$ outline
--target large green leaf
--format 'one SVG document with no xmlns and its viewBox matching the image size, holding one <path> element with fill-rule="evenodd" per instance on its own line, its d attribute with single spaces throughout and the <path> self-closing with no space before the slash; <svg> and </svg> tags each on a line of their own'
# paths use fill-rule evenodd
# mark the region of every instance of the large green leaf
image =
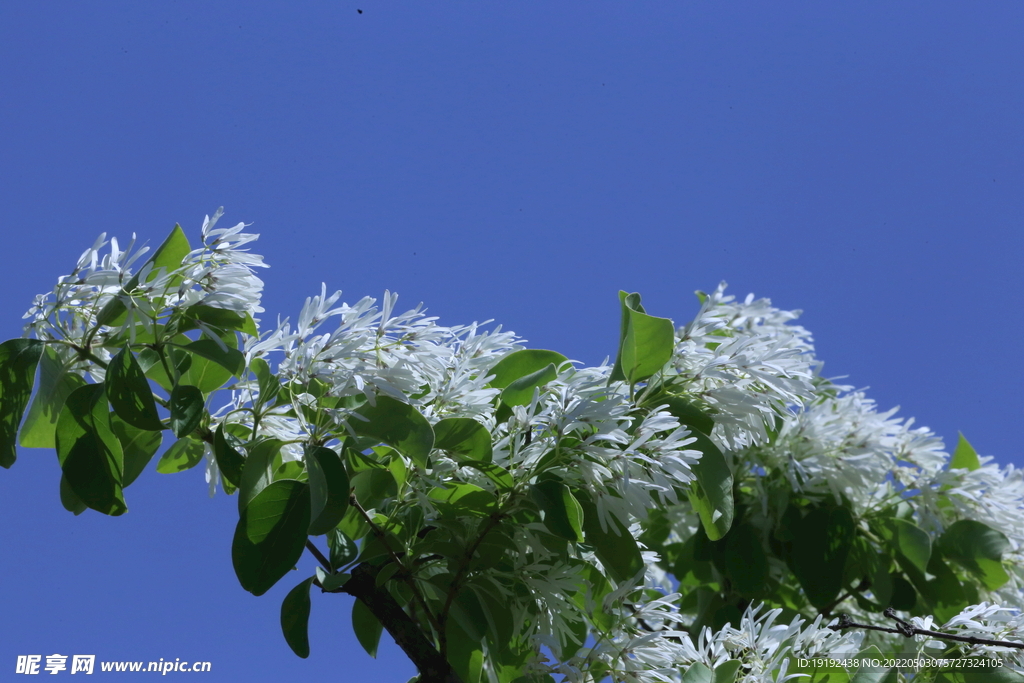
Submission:
<svg viewBox="0 0 1024 683">
<path fill-rule="evenodd" d="M 125 346 L 109 363 L 105 380 L 107 387 L 109 401 L 115 412 L 127 423 L 139 429 L 159 431 L 163 428 L 149 384 L 141 367 L 129 347 Z"/>
<path fill-rule="evenodd" d="M 689 666 L 682 677 L 682 683 L 713 683 L 713 673 L 704 664 L 697 662 Z"/>
<path fill-rule="evenodd" d="M 308 633 L 308 622 L 311 610 L 310 589 L 314 577 L 310 577 L 296 585 L 286 596 L 282 604 L 280 620 L 283 633 L 286 641 L 295 654 L 302 658 L 308 658 L 310 651 Z"/>
<path fill-rule="evenodd" d="M 663 394 L 652 399 L 648 402 L 653 405 L 664 404 L 668 412 L 678 419 L 680 423 L 705 434 L 710 434 L 714 427 L 714 422 L 711 417 L 692 402 L 682 397 L 669 394 Z"/>
<path fill-rule="evenodd" d="M 698 513 L 707 536 L 712 540 L 719 540 L 726 534 L 731 526 L 734 514 L 733 485 L 732 474 L 721 450 L 705 435 L 693 430 L 691 434 L 697 441 L 690 445 L 703 453 L 701 459 L 692 467 L 696 480 L 691 485 L 688 495 L 691 504 Z"/>
<path fill-rule="evenodd" d="M 279 439 L 265 439 L 250 447 L 248 456 L 242 469 L 238 491 L 239 495 L 238 504 L 240 514 L 254 497 L 273 481 L 272 465 L 283 444 Z"/>
<path fill-rule="evenodd" d="M 183 350 L 191 357 L 191 362 L 187 370 L 181 375 L 180 383 L 193 385 L 206 395 L 223 386 L 232 376 L 231 371 L 220 363 L 193 351 L 191 343 Z M 211 340 L 199 340 L 212 344 L 216 344 Z"/>
<path fill-rule="evenodd" d="M 543 369 L 552 363 L 556 368 L 568 360 L 565 356 L 554 351 L 538 349 L 523 349 L 509 354 L 491 368 L 489 373 L 495 377 L 488 385 L 494 388 L 503 389 L 507 387 L 514 381 Z"/>
<path fill-rule="evenodd" d="M 545 525 L 551 532 L 560 537 L 573 542 L 579 542 L 584 540 L 582 527 L 583 517 L 583 509 L 567 487 L 560 482 L 548 480 L 538 483 L 530 488 L 531 496 L 544 513 L 543 521 Z"/>
<path fill-rule="evenodd" d="M 255 595 L 261 595 L 268 590 L 293 567 L 299 559 L 305 546 L 310 515 L 309 486 L 305 483 L 293 480 L 280 480 L 271 483 L 252 499 L 242 513 L 236 529 L 232 546 L 232 558 L 234 569 L 242 587 Z"/>
<path fill-rule="evenodd" d="M 927 568 L 927 574 L 922 573 L 901 555 L 897 555 L 896 559 L 900 567 L 909 579 L 924 604 L 918 603 L 916 607 L 923 607 L 932 613 L 938 622 L 946 622 L 958 613 L 969 604 L 967 593 L 956 575 L 944 561 L 938 552 L 933 552 Z M 894 589 L 893 607 L 895 607 L 896 598 Z"/>
<path fill-rule="evenodd" d="M 496 508 L 496 499 L 492 493 L 472 484 L 464 483 L 449 483 L 446 488 L 434 488 L 429 491 L 428 497 L 437 502 L 438 509 L 444 512 L 449 512 L 454 516 L 464 515 L 487 516 L 493 513 Z"/>
<path fill-rule="evenodd" d="M 938 544 L 944 556 L 956 562 L 980 579 L 987 589 L 995 590 L 1003 586 L 1010 578 L 1002 565 L 1002 556 L 1009 546 L 1009 541 L 1002 533 L 980 522 L 972 520 L 959 520 L 946 529 L 940 538 Z"/>
<path fill-rule="evenodd" d="M 43 342 L 30 339 L 11 339 L 0 344 L 0 466 L 10 468 L 16 460 L 16 441 L 19 426 L 33 388 L 35 371 L 44 346 Z"/>
<path fill-rule="evenodd" d="M 157 472 L 162 474 L 177 473 L 190 469 L 200 463 L 205 453 L 205 447 L 202 441 L 191 436 L 181 437 L 165 451 L 157 465 Z"/>
<path fill-rule="evenodd" d="M 213 448 L 215 457 L 219 470 L 227 481 L 236 488 L 240 486 L 242 470 L 244 466 L 245 459 L 240 452 L 233 447 L 229 440 L 233 436 L 225 434 L 223 422 L 215 431 Z"/>
<path fill-rule="evenodd" d="M 878 527 L 883 537 L 892 544 L 893 549 L 902 553 L 920 572 L 925 572 L 932 552 L 930 536 L 921 528 L 909 521 L 897 518 L 890 518 L 883 521 Z"/>
<path fill-rule="evenodd" d="M 352 613 L 352 623 L 355 634 L 359 642 L 370 656 L 376 659 L 379 642 L 383 628 L 381 623 L 361 600 L 357 599 L 354 603 Z"/>
<path fill-rule="evenodd" d="M 670 359 L 674 348 L 675 340 L 674 326 L 670 319 L 651 316 L 644 312 L 639 294 L 620 291 L 619 295 L 621 307 L 620 343 L 617 358 L 610 379 L 612 381 L 624 380 L 632 384 L 646 379 L 662 369 Z"/>
<path fill-rule="evenodd" d="M 31 448 L 54 448 L 56 423 L 67 396 L 74 390 L 86 383 L 83 378 L 69 370 L 70 365 L 63 362 L 51 346 L 46 346 L 41 355 L 39 365 L 39 384 L 19 434 L 19 442 L 21 446 Z"/>
<path fill-rule="evenodd" d="M 468 460 L 486 462 L 490 462 L 492 458 L 492 442 L 490 433 L 483 425 L 471 418 L 445 418 L 433 425 L 435 439 L 434 448 L 447 451 L 454 456 L 460 462 Z"/>
<path fill-rule="evenodd" d="M 644 563 L 637 543 L 623 524 L 615 518 L 611 519 L 607 529 L 602 528 L 596 505 L 585 496 L 577 496 L 576 499 L 584 511 L 583 528 L 586 543 L 593 546 L 596 555 L 612 577 L 618 582 L 631 580 L 643 569 Z"/>
<path fill-rule="evenodd" d="M 110 415 L 110 424 L 113 432 L 121 446 L 123 454 L 122 488 L 125 488 L 135 481 L 151 460 L 162 443 L 162 432 L 138 428 L 128 423 L 113 411 Z"/>
<path fill-rule="evenodd" d="M 229 347 L 224 350 L 214 339 L 201 339 L 188 344 L 185 348 L 190 352 L 216 363 L 228 371 L 233 376 L 240 377 L 245 367 L 245 356 L 237 350 Z"/>
<path fill-rule="evenodd" d="M 198 304 L 190 307 L 184 311 L 184 320 L 178 328 L 179 333 L 198 328 L 200 322 L 220 332 L 240 331 L 251 336 L 257 336 L 258 332 L 252 319 L 249 315 L 236 312 L 231 310 L 213 307 L 202 304 Z"/>
<path fill-rule="evenodd" d="M 66 477 L 62 474 L 59 487 L 60 499 L 63 507 L 77 516 L 89 508 L 85 503 L 81 501 L 71 488 Z"/>
<path fill-rule="evenodd" d="M 105 514 L 116 516 L 125 513 L 127 509 L 122 493 L 123 453 L 119 442 L 111 429 L 104 384 L 81 386 L 69 395 L 58 419 L 56 431 L 56 450 L 63 473 L 76 496 L 89 507 Z"/>
<path fill-rule="evenodd" d="M 180 226 L 176 224 L 164 242 L 155 250 L 150 258 L 146 263 L 153 265 L 153 269 L 147 278 L 147 282 L 157 277 L 157 270 L 161 268 L 166 272 L 171 272 L 181 266 L 183 260 L 191 250 L 189 243 Z M 97 317 L 97 325 L 116 325 L 123 321 L 126 307 L 120 298 L 115 298 L 106 304 Z M 141 268 L 124 287 L 122 291 L 130 293 L 137 289 Z"/>
<path fill-rule="evenodd" d="M 964 468 L 972 471 L 980 468 L 981 464 L 977 453 L 973 447 L 961 433 L 959 437 L 958 443 L 949 465 L 950 469 Z"/>
<path fill-rule="evenodd" d="M 712 545 L 719 551 L 716 562 L 730 579 L 733 589 L 745 597 L 757 597 L 763 595 L 769 578 L 769 565 L 758 531 L 754 525 L 748 522 L 743 522 L 732 527 L 727 535 L 719 542 Z"/>
<path fill-rule="evenodd" d="M 192 433 L 200 424 L 203 416 L 205 403 L 203 393 L 195 386 L 184 384 L 178 384 L 173 389 L 170 396 L 170 425 L 174 435 L 180 438 Z"/>
<path fill-rule="evenodd" d="M 430 424 L 422 414 L 412 406 L 385 395 L 377 395 L 374 406 L 367 404 L 359 408 L 358 413 L 363 419 L 353 416 L 348 423 L 357 435 L 375 438 L 395 448 L 422 467 L 426 466 L 429 454 L 434 444 L 434 434 Z"/>
<path fill-rule="evenodd" d="M 552 363 L 536 371 L 511 382 L 501 393 L 501 401 L 508 406 L 520 406 L 527 405 L 532 402 L 535 390 L 556 379 L 558 374 L 556 366 Z"/>
<path fill-rule="evenodd" d="M 172 377 L 168 376 L 159 352 L 149 348 L 143 348 L 138 355 L 138 361 L 146 376 L 154 381 L 167 392 L 171 391 L 175 383 Z M 173 366 L 172 373 L 176 371 L 178 376 L 182 377 L 190 369 L 193 359 L 192 355 L 182 349 L 172 346 L 164 346 L 163 351 L 167 357 L 169 365 Z M 180 339 L 187 343 L 188 338 L 181 334 Z"/>
<path fill-rule="evenodd" d="M 259 389 L 258 404 L 270 404 L 280 391 L 281 385 L 279 380 L 271 371 L 268 363 L 263 358 L 254 358 L 250 364 L 250 368 L 256 376 Z"/>
<path fill-rule="evenodd" d="M 792 537 L 789 563 L 808 599 L 816 608 L 822 609 L 837 597 L 842 586 L 844 566 L 855 534 L 855 524 L 851 512 L 845 507 L 823 505 L 812 508 L 804 517 L 792 516 Z"/>
<path fill-rule="evenodd" d="M 348 506 L 350 486 L 348 474 L 337 453 L 329 448 L 319 446 L 309 448 L 306 453 L 306 466 L 309 476 L 311 499 L 311 521 L 308 532 L 312 535 L 324 534 L 334 529 L 344 516 Z"/>
</svg>

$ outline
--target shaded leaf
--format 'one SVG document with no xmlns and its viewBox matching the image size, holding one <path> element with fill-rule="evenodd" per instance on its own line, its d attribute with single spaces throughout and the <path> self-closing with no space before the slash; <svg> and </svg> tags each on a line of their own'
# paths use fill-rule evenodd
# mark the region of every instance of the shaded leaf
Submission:
<svg viewBox="0 0 1024 683">
<path fill-rule="evenodd" d="M 354 603 L 352 613 L 352 623 L 355 634 L 360 644 L 371 657 L 376 658 L 379 642 L 383 628 L 381 623 L 361 600 L 357 599 Z"/>
<path fill-rule="evenodd" d="M 342 531 L 336 528 L 327 534 L 328 547 L 330 552 L 329 559 L 332 569 L 337 571 L 354 561 L 358 555 L 358 545 Z"/>
<path fill-rule="evenodd" d="M 620 290 L 619 295 L 621 307 L 620 343 L 617 357 L 610 379 L 612 381 L 624 380 L 632 384 L 646 379 L 662 369 L 671 357 L 675 342 L 674 326 L 670 319 L 651 316 L 645 313 L 638 293 L 631 294 Z"/>
<path fill-rule="evenodd" d="M 265 439 L 250 447 L 248 456 L 245 461 L 240 478 L 238 506 L 240 514 L 252 499 L 261 491 L 273 481 L 272 465 L 283 444 L 279 439 Z"/>
<path fill-rule="evenodd" d="M 348 474 L 337 453 L 329 448 L 320 446 L 309 448 L 306 453 L 306 462 L 309 478 L 311 497 L 311 521 L 308 532 L 312 535 L 324 534 L 334 529 L 344 516 L 348 506 L 350 486 Z"/>
<path fill-rule="evenodd" d="M 162 443 L 162 432 L 137 428 L 127 423 L 117 414 L 112 412 L 109 419 L 111 428 L 121 447 L 123 455 L 122 488 L 125 488 L 135 481 L 151 460 Z"/>
<path fill-rule="evenodd" d="M 159 417 L 151 389 L 142 369 L 129 347 L 125 346 L 110 360 L 105 378 L 110 404 L 121 419 L 130 425 L 139 429 L 159 431 L 164 428 Z"/>
<path fill-rule="evenodd" d="M 544 513 L 543 522 L 550 531 L 560 537 L 573 542 L 580 542 L 584 540 L 582 527 L 583 517 L 583 509 L 567 487 L 560 482 L 548 480 L 536 484 L 530 487 L 531 496 Z"/>
<path fill-rule="evenodd" d="M 170 394 L 170 425 L 173 433 L 180 438 L 192 433 L 200 425 L 204 411 L 204 397 L 199 388 L 186 384 L 177 384 Z"/>
<path fill-rule="evenodd" d="M 185 347 L 188 351 L 211 361 L 225 369 L 233 376 L 240 377 L 245 367 L 245 356 L 239 351 L 232 348 L 222 349 L 218 343 L 211 339 L 201 339 L 190 343 Z"/>
<path fill-rule="evenodd" d="M 836 598 L 842 586 L 843 570 L 855 533 L 854 518 L 847 508 L 823 505 L 812 509 L 801 519 L 795 521 L 789 563 L 808 599 L 817 609 L 822 609 Z"/>
<path fill-rule="evenodd" d="M 282 602 L 280 620 L 283 634 L 287 643 L 294 653 L 302 658 L 307 658 L 310 652 L 308 634 L 308 622 L 311 610 L 310 589 L 314 577 L 310 577 L 296 585 L 286 596 Z"/>
<path fill-rule="evenodd" d="M 308 484 L 293 480 L 279 480 L 268 485 L 251 500 L 242 513 L 236 529 L 232 546 L 232 562 L 241 586 L 255 595 L 262 595 L 290 570 L 300 558 L 306 543 L 310 512 Z"/>
<path fill-rule="evenodd" d="M 58 420 L 56 431 L 56 450 L 61 467 L 68 484 L 79 499 L 89 507 L 105 514 L 116 516 L 127 511 L 122 492 L 123 453 L 120 444 L 111 429 L 104 384 L 94 384 L 80 387 L 69 394 Z"/>
<path fill-rule="evenodd" d="M 89 508 L 74 492 L 67 480 L 66 476 L 62 474 L 60 482 L 60 497 L 62 505 L 65 509 L 73 513 L 77 516 Z"/>
<path fill-rule="evenodd" d="M 213 451 L 219 469 L 223 477 L 236 489 L 240 486 L 242 470 L 244 466 L 245 459 L 240 452 L 233 447 L 229 440 L 236 438 L 229 434 L 225 434 L 223 422 L 218 427 L 214 435 Z"/>
<path fill-rule="evenodd" d="M 695 431 L 690 434 L 697 439 L 691 446 L 702 452 L 702 458 L 691 468 L 696 478 L 688 492 L 690 503 L 699 515 L 704 529 L 709 539 L 714 541 L 723 537 L 731 526 L 734 514 L 733 485 L 732 474 L 721 450 L 704 434 Z"/>
<path fill-rule="evenodd" d="M 995 590 L 1003 586 L 1010 578 L 1001 564 L 1002 555 L 1009 547 L 1009 541 L 1002 533 L 980 522 L 966 519 L 953 523 L 940 537 L 938 544 L 944 556 L 956 562 L 980 579 L 987 589 Z"/>
<path fill-rule="evenodd" d="M 903 554 L 919 571 L 925 572 L 932 552 L 930 536 L 921 528 L 909 521 L 897 518 L 888 518 L 879 527 L 882 536 L 893 544 L 893 548 Z"/>
<path fill-rule="evenodd" d="M 603 529 L 595 506 L 586 496 L 576 498 L 584 512 L 583 528 L 586 543 L 592 546 L 598 558 L 617 582 L 628 581 L 635 577 L 645 566 L 639 549 L 634 539 L 623 524 L 616 519 L 610 520 L 608 529 Z"/>
<path fill-rule="evenodd" d="M 16 460 L 16 440 L 19 426 L 33 388 L 35 371 L 44 346 L 43 342 L 31 339 L 11 339 L 0 344 L 0 466 L 10 468 Z"/>
</svg>

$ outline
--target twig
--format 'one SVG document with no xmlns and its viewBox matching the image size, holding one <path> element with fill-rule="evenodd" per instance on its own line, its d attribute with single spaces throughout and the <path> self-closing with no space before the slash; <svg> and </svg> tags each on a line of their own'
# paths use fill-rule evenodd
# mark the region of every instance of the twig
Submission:
<svg viewBox="0 0 1024 683">
<path fill-rule="evenodd" d="M 896 616 L 895 611 L 891 608 L 886 608 L 882 614 L 894 620 L 897 624 L 897 628 L 887 628 L 854 622 L 850 616 L 844 613 L 839 615 L 837 624 L 827 627 L 837 632 L 847 628 L 859 628 L 903 635 L 908 638 L 919 635 L 975 645 L 984 645 L 1024 649 L 1024 643 L 979 638 L 972 636 L 962 636 L 918 628 Z"/>
</svg>

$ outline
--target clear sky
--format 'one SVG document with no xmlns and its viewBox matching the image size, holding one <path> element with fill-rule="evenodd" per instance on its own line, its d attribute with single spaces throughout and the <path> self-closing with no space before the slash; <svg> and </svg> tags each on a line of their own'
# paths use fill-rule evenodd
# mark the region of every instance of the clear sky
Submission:
<svg viewBox="0 0 1024 683">
<path fill-rule="evenodd" d="M 0 335 L 16 338 L 33 295 L 49 290 L 100 232 L 159 243 L 176 221 L 196 240 L 203 216 L 224 205 L 226 225 L 244 220 L 262 235 L 254 250 L 267 256 L 264 322 L 296 313 L 322 281 L 351 301 L 391 289 L 408 308 L 422 301 L 444 325 L 492 319 L 541 346 L 593 365 L 616 350 L 619 288 L 642 293 L 649 312 L 685 323 L 696 311 L 694 292 L 728 280 L 732 294 L 767 296 L 779 307 L 803 309 L 828 376 L 839 376 L 953 442 L 962 430 L 982 454 L 1024 465 L 1024 313 L 1024 5 L 1018 2 L 713 3 L 709 2 L 416 2 L 339 0 L 303 3 L 179 2 L 4 3 L 0 8 L 0 225 L 3 259 Z M 76 519 L 59 506 L 57 457 L 48 450 L 24 450 L 12 471 L 0 471 L 0 668 L 6 681 L 19 654 L 95 654 L 98 660 L 208 660 L 214 669 L 203 681 L 405 681 L 415 670 L 392 643 L 374 662 L 360 649 L 349 629 L 350 598 L 314 594 L 310 659 L 300 661 L 287 647 L 277 625 L 281 598 L 313 568 L 312 558 L 261 599 L 239 587 L 230 563 L 230 540 L 237 516 L 234 498 L 208 499 L 201 468 L 174 476 L 148 471 L 126 493 L 130 513 L 115 519 L 89 511 Z"/>
</svg>

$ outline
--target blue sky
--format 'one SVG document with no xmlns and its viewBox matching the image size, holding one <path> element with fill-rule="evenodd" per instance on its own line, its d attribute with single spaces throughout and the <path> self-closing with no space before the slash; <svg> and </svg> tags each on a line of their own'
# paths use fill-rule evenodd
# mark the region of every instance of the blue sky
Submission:
<svg viewBox="0 0 1024 683">
<path fill-rule="evenodd" d="M 21 336 L 21 315 L 101 232 L 159 243 L 176 221 L 195 239 L 204 215 L 224 205 L 228 224 L 244 220 L 262 235 L 254 250 L 266 255 L 265 323 L 296 312 L 322 281 L 351 301 L 391 289 L 408 308 L 421 301 L 446 324 L 493 319 L 531 341 L 593 365 L 616 350 L 618 289 L 642 292 L 648 311 L 683 323 L 697 311 L 693 292 L 728 280 L 732 294 L 767 296 L 779 307 L 802 309 L 828 376 L 841 376 L 953 442 L 959 430 L 1000 462 L 1024 464 L 1021 291 L 1024 284 L 1024 7 L 1019 3 L 903 3 L 403 2 L 339 0 L 301 3 L 5 3 L 0 9 L 0 220 L 5 260 L 0 317 L 2 338 Z M 24 450 L 12 471 L 0 471 L 0 672 L 14 666 L 17 654 L 96 654 L 99 660 L 207 659 L 214 666 L 206 681 L 306 679 L 404 682 L 415 671 L 393 644 L 372 661 L 350 635 L 348 597 L 314 595 L 310 659 L 292 656 L 278 630 L 279 601 L 301 575 L 257 599 L 238 587 L 229 559 L 236 501 L 207 497 L 200 468 L 176 476 L 147 472 L 127 492 L 130 514 L 114 519 L 90 512 L 74 519 L 58 502 L 59 467 L 52 451 Z"/>
</svg>

